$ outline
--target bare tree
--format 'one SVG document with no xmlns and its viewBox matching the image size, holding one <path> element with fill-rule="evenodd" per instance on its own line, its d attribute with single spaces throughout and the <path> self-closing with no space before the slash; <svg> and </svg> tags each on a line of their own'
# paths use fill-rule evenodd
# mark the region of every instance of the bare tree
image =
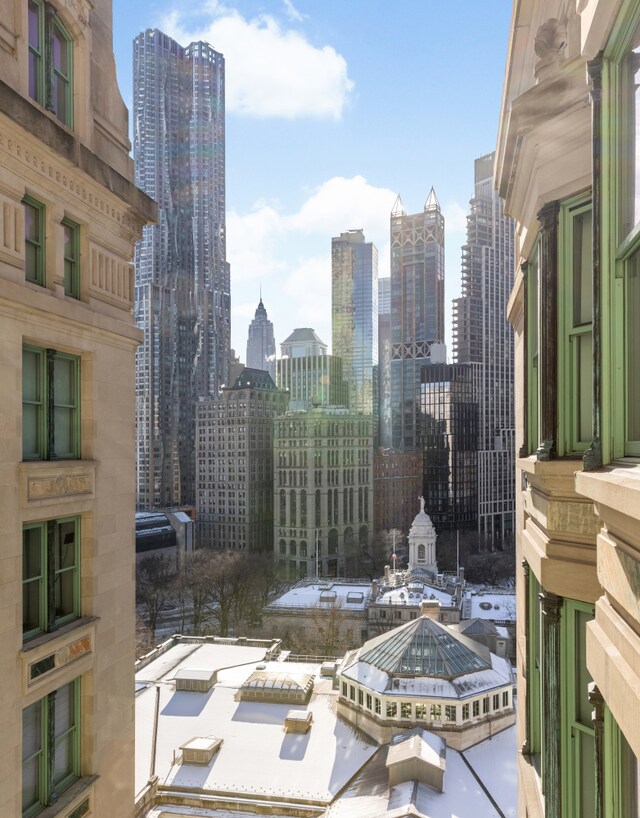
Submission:
<svg viewBox="0 0 640 818">
<path fill-rule="evenodd" d="M 137 601 L 144 611 L 146 623 L 154 640 L 160 613 L 166 607 L 170 597 L 170 585 L 173 574 L 173 562 L 163 556 L 153 555 L 142 559 L 137 565 L 136 576 L 136 591 Z"/>
</svg>

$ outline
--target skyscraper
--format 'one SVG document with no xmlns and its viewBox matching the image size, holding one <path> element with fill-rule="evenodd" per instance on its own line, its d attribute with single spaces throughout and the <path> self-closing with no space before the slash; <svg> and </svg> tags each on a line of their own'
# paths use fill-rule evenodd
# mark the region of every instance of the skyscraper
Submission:
<svg viewBox="0 0 640 818">
<path fill-rule="evenodd" d="M 373 243 L 365 241 L 363 230 L 357 229 L 341 233 L 339 237 L 332 238 L 332 353 L 343 360 L 343 374 L 349 385 L 349 407 L 352 412 L 372 415 L 377 413 L 378 318 L 378 297 L 377 250 Z"/>
<path fill-rule="evenodd" d="M 275 365 L 276 347 L 273 326 L 272 322 L 268 320 L 268 316 L 261 297 L 254 317 L 249 326 L 246 357 L 247 367 L 267 371 L 275 382 L 276 363 Z"/>
<path fill-rule="evenodd" d="M 159 203 L 158 225 L 146 228 L 136 251 L 135 319 L 146 337 L 137 354 L 137 418 L 138 506 L 142 508 L 195 502 L 195 407 L 198 398 L 217 394 L 228 378 L 230 335 L 230 286 L 225 241 L 224 90 L 224 58 L 205 42 L 192 43 L 186 49 L 158 30 L 147 30 L 134 39 L 134 151 L 136 183 Z"/>
<path fill-rule="evenodd" d="M 462 249 L 462 296 L 454 301 L 453 322 L 453 357 L 457 363 L 478 363 L 478 529 L 487 545 L 499 544 L 513 537 L 515 496 L 514 459 L 514 354 L 513 331 L 506 320 L 506 307 L 514 278 L 514 222 L 504 214 L 502 201 L 492 186 L 494 154 L 490 153 L 475 160 L 475 188 L 467 221 L 467 242 Z"/>
<path fill-rule="evenodd" d="M 441 342 L 444 338 L 444 219 L 434 190 L 432 187 L 422 213 L 407 215 L 399 195 L 391 213 L 391 418 L 392 425 L 391 440 L 393 448 L 408 450 L 419 447 L 420 431 L 420 411 L 419 406 L 421 367 L 430 361 L 444 361 L 444 349 Z M 439 343 L 432 351 L 433 342 Z"/>
<path fill-rule="evenodd" d="M 297 328 L 281 344 L 281 357 L 277 362 L 277 386 L 289 393 L 289 411 L 305 411 L 316 405 L 346 407 L 348 400 L 348 388 L 343 376 L 342 358 L 327 354 L 327 346 L 311 328 Z"/>
<path fill-rule="evenodd" d="M 387 448 L 391 447 L 391 419 L 390 386 L 391 382 L 390 369 L 391 316 L 390 297 L 390 277 L 383 277 L 378 279 L 378 438 L 377 443 L 379 447 Z"/>
</svg>

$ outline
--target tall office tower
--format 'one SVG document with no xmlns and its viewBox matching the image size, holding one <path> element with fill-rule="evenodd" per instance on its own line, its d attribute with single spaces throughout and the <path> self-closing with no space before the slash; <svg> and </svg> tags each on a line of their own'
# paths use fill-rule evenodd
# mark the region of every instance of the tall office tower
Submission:
<svg viewBox="0 0 640 818">
<path fill-rule="evenodd" d="M 275 382 L 276 361 L 276 348 L 273 325 L 269 319 L 261 297 L 255 315 L 249 326 L 247 343 L 246 360 L 246 367 L 267 371 Z"/>
<path fill-rule="evenodd" d="M 339 237 L 332 238 L 332 353 L 342 359 L 344 376 L 349 388 L 348 404 L 351 411 L 357 413 L 377 415 L 378 318 L 378 258 L 376 246 L 365 240 L 363 230 L 357 229 L 341 233 Z"/>
<path fill-rule="evenodd" d="M 445 351 L 442 345 L 444 338 L 444 218 L 432 187 L 422 213 L 410 215 L 406 213 L 399 195 L 392 210 L 390 223 L 391 241 L 391 433 L 391 444 L 394 449 L 407 450 L 418 448 L 420 439 L 419 408 L 421 367 L 430 361 L 444 362 Z M 432 351 L 433 342 L 439 343 Z"/>
<path fill-rule="evenodd" d="M 274 418 L 287 410 L 288 395 L 276 387 L 270 375 L 264 371 L 246 367 L 232 387 L 224 388 L 216 398 L 201 399 L 197 406 L 196 434 L 197 458 L 197 518 L 198 540 L 201 545 L 225 549 L 255 551 L 273 551 L 273 469 L 272 428 Z"/>
<path fill-rule="evenodd" d="M 126 110 L 117 85 L 113 50 L 111 3 L 19 2 L 1 0 L 0 99 L 0 347 L 2 386 L 0 417 L 0 533 L 2 545 L 0 576 L 0 655 L 2 659 L 2 762 L 0 766 L 0 814 L 3 818 L 105 815 L 131 816 L 134 811 L 134 663 L 135 657 L 134 484 L 135 351 L 143 336 L 133 323 L 133 251 L 144 224 L 156 218 L 156 205 L 134 186 Z"/>
<path fill-rule="evenodd" d="M 146 228 L 136 251 L 136 284 L 135 319 L 146 335 L 137 356 L 137 415 L 138 505 L 141 509 L 191 503 L 195 502 L 195 416 L 197 399 L 215 395 L 228 380 L 230 349 L 230 285 L 225 243 L 224 84 L 224 58 L 204 42 L 193 43 L 184 48 L 158 30 L 147 30 L 134 39 L 134 153 L 137 184 L 159 203 L 158 225 Z"/>
<path fill-rule="evenodd" d="M 359 569 L 360 554 L 369 546 L 373 529 L 372 454 L 373 416 L 355 415 L 344 407 L 320 406 L 305 412 L 289 412 L 274 421 L 274 559 L 283 577 L 294 579 L 315 575 L 317 569 L 319 576 L 356 576 Z"/>
<path fill-rule="evenodd" d="M 378 279 L 378 433 L 377 446 L 389 449 L 391 445 L 391 405 L 390 401 L 391 385 L 390 363 L 391 359 L 391 311 L 390 288 L 390 277 L 383 277 Z"/>
<path fill-rule="evenodd" d="M 494 152 L 475 160 L 475 189 L 467 222 L 467 241 L 462 250 L 462 296 L 454 301 L 453 318 L 453 358 L 460 363 L 474 363 L 479 365 L 478 408 L 478 529 L 484 547 L 491 547 L 512 541 L 514 529 L 515 489 L 514 348 L 513 331 L 506 319 L 506 305 L 514 282 L 514 222 L 504 214 L 503 202 L 493 188 L 493 174 Z"/>
<path fill-rule="evenodd" d="M 276 364 L 276 380 L 278 387 L 289 392 L 289 411 L 304 411 L 315 405 L 329 405 L 346 406 L 348 401 L 348 386 L 343 377 L 342 359 L 327 354 L 327 346 L 311 328 L 297 328 L 281 345 L 281 357 Z"/>
<path fill-rule="evenodd" d="M 478 509 L 478 409 L 477 398 L 479 366 L 472 364 L 432 364 L 423 366 L 421 393 L 421 438 L 423 478 L 423 493 L 426 511 L 440 533 L 450 530 L 476 528 Z"/>
</svg>

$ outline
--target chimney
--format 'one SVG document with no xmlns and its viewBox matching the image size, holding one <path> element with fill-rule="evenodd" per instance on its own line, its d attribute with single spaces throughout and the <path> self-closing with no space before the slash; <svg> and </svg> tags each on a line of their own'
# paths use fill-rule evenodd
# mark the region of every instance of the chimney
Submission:
<svg viewBox="0 0 640 818">
<path fill-rule="evenodd" d="M 440 618 L 440 602 L 437 600 L 423 600 L 420 605 L 420 611 L 422 616 L 425 616 L 438 622 Z"/>
<path fill-rule="evenodd" d="M 374 579 L 371 583 L 371 592 L 370 590 L 371 598 L 371 602 L 375 602 L 377 598 L 378 591 L 378 587 L 377 583 Z"/>
</svg>

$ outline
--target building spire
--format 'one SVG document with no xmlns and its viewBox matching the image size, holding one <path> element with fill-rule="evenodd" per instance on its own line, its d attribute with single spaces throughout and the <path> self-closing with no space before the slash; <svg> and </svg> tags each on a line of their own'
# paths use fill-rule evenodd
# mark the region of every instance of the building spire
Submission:
<svg viewBox="0 0 640 818">
<path fill-rule="evenodd" d="M 400 195 L 398 195 L 393 206 L 391 213 L 392 216 L 407 215 Z"/>
<path fill-rule="evenodd" d="M 432 186 L 429 194 L 424 206 L 424 212 L 437 209 L 440 210 L 440 206 L 434 190 L 433 186 Z"/>
</svg>

